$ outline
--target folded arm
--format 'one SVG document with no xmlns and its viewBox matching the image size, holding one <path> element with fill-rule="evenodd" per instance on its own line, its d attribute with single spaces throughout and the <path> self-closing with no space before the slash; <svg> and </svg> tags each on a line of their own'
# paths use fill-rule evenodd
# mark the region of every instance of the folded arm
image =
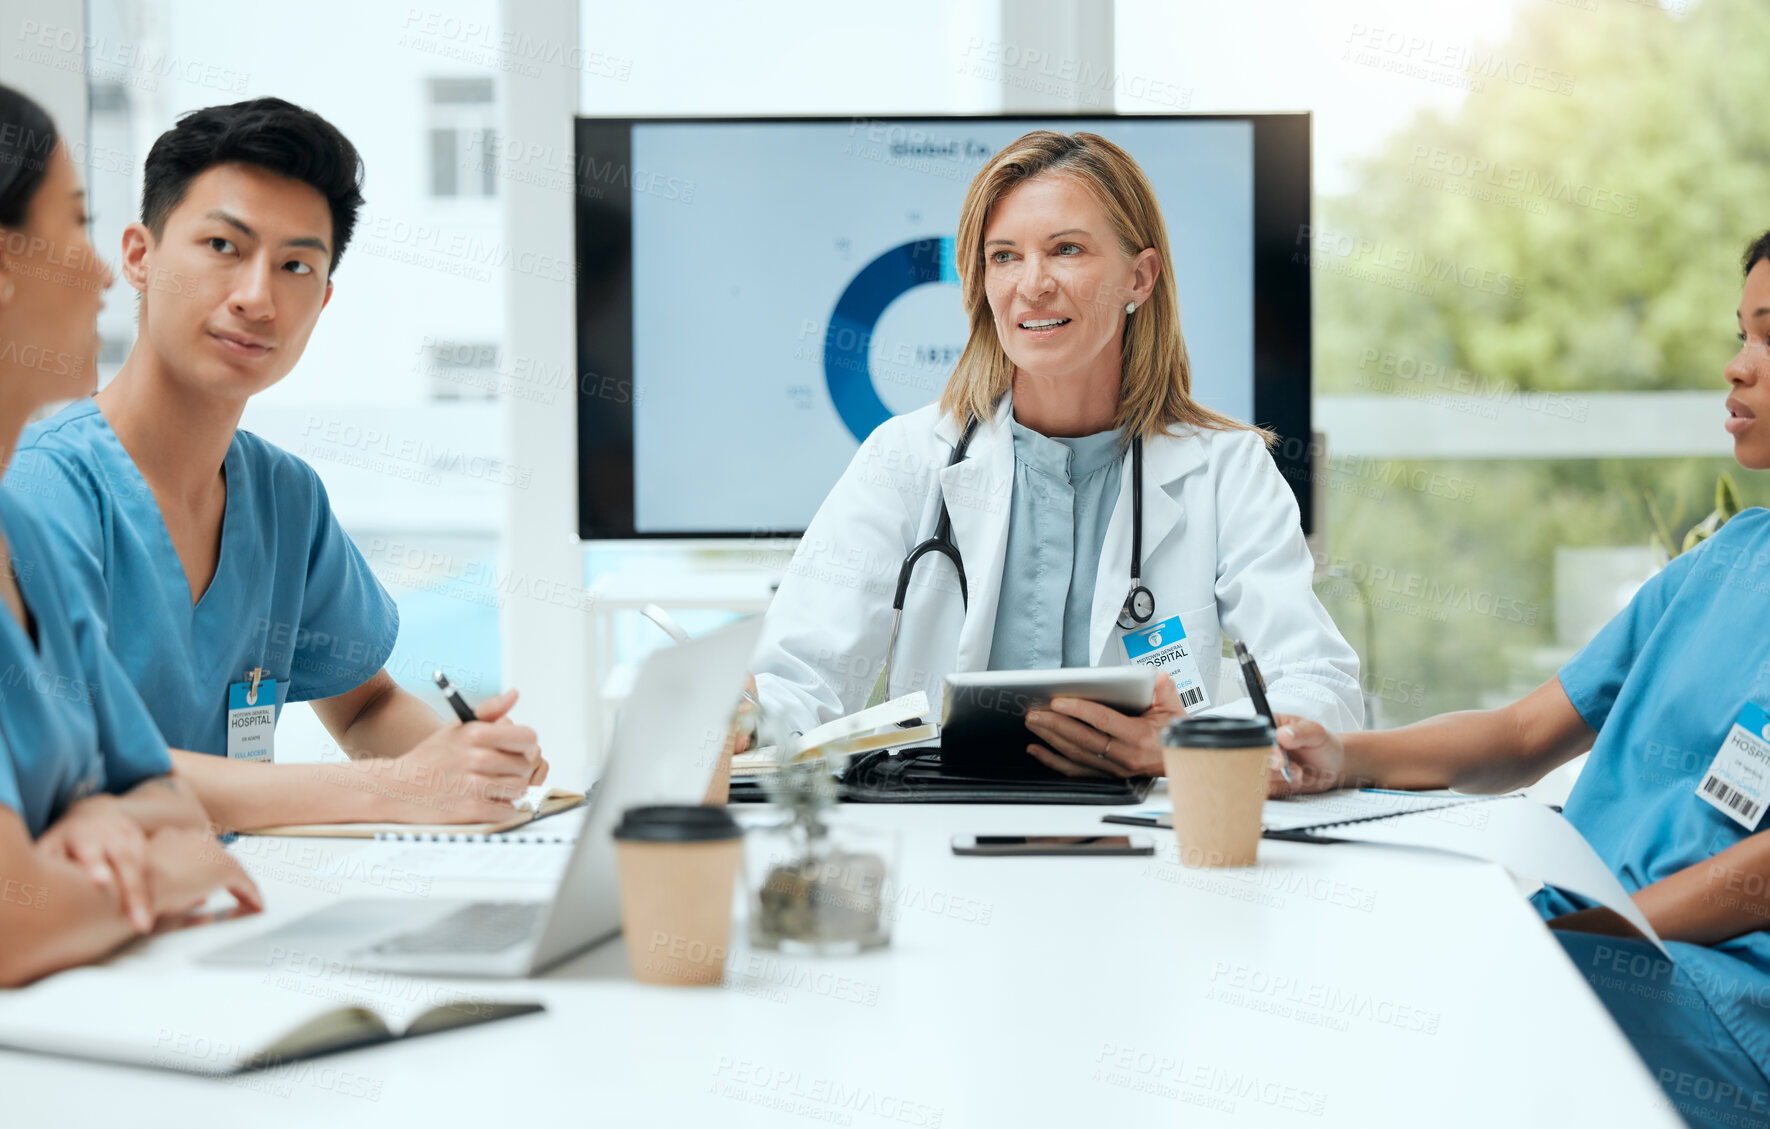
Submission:
<svg viewBox="0 0 1770 1129">
<path fill-rule="evenodd" d="M 213 889 L 227 888 L 247 911 L 259 910 L 263 904 L 251 879 L 206 831 L 170 825 L 145 836 L 146 890 L 152 907 L 145 921 L 131 918 L 118 885 L 94 883 L 88 870 L 47 837 L 33 843 L 21 818 L 13 811 L 0 809 L 0 986 L 17 986 L 58 970 L 97 960 L 139 933 L 150 931 L 154 923 L 188 912 L 202 902 Z"/>
<path fill-rule="evenodd" d="M 1770 895 L 1763 878 L 1770 873 L 1770 837 L 1759 832 L 1702 862 L 1689 866 L 1632 894 L 1633 900 L 1663 940 L 1711 945 L 1770 926 Z M 1550 922 L 1552 928 L 1617 936 L 1636 936 L 1636 930 L 1610 909 L 1599 907 L 1559 916 Z"/>
<path fill-rule="evenodd" d="M 37 851 L 22 820 L 12 811 L 0 811 L 0 938 L 0 986 L 16 986 L 56 970 L 92 961 L 132 938 L 138 930 L 124 910 L 123 900 L 116 885 L 102 887 L 93 881 L 87 870 L 60 850 Z"/>
<path fill-rule="evenodd" d="M 114 888 L 121 898 L 121 909 L 140 933 L 153 927 L 154 907 L 150 889 L 149 838 L 158 831 L 174 829 L 208 833 L 210 820 L 191 786 L 169 775 L 147 778 L 122 795 L 102 793 L 81 799 L 69 806 L 38 840 L 36 849 L 62 857 L 83 869 L 97 888 Z"/>
</svg>

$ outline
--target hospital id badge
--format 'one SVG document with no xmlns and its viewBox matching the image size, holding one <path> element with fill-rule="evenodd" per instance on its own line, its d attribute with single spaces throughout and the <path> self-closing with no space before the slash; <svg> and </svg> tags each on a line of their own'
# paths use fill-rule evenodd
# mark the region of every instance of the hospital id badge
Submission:
<svg viewBox="0 0 1770 1129">
<path fill-rule="evenodd" d="M 1181 619 L 1178 615 L 1125 634 L 1121 639 L 1130 662 L 1153 667 L 1167 673 L 1173 682 L 1183 707 L 1189 710 L 1210 705 L 1209 698 L 1193 652 L 1193 642 L 1188 639 Z"/>
<path fill-rule="evenodd" d="M 273 738 L 275 726 L 276 680 L 261 677 L 256 684 L 241 681 L 228 686 L 227 731 L 227 755 L 230 760 L 269 763 L 274 761 Z"/>
<path fill-rule="evenodd" d="M 1770 794 L 1770 717 L 1757 705 L 1747 702 L 1697 789 L 1697 796 L 1731 818 L 1749 833 L 1755 829 Z"/>
</svg>

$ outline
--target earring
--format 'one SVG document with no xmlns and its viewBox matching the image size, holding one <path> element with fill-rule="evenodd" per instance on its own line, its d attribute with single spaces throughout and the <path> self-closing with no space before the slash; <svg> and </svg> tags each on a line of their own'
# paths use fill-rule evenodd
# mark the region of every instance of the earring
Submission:
<svg viewBox="0 0 1770 1129">
<path fill-rule="evenodd" d="M 1136 303 L 1133 301 L 1127 303 L 1125 307 L 1125 313 L 1128 315 L 1134 313 L 1137 307 Z"/>
</svg>

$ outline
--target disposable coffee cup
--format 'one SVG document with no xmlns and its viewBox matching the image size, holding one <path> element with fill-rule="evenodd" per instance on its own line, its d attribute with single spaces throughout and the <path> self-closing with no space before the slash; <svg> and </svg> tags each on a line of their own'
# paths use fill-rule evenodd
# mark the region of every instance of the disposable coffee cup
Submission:
<svg viewBox="0 0 1770 1129">
<path fill-rule="evenodd" d="M 629 808 L 613 833 L 617 847 L 623 927 L 632 974 L 642 982 L 667 985 L 712 985 L 722 980 L 731 929 L 734 888 L 742 857 L 742 830 L 724 808 L 670 805 Z"/>
<path fill-rule="evenodd" d="M 1169 726 L 1164 737 L 1164 762 L 1174 809 L 1172 819 L 1182 865 L 1201 868 L 1246 866 L 1256 863 L 1263 807 L 1268 789 L 1268 766 L 1275 747 L 1275 733 L 1267 719 L 1211 718 L 1182 718 Z"/>
</svg>

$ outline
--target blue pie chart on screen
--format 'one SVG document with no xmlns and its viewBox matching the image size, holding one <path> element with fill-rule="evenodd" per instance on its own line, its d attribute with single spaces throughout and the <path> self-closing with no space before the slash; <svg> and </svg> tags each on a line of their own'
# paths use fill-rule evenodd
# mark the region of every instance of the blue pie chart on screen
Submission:
<svg viewBox="0 0 1770 1129">
<path fill-rule="evenodd" d="M 841 420 L 859 442 L 892 415 L 875 388 L 869 361 L 869 348 L 876 325 L 890 304 L 909 291 L 926 284 L 958 284 L 953 237 L 914 240 L 885 251 L 860 270 L 838 299 L 825 336 L 824 365 L 828 390 Z"/>
</svg>

